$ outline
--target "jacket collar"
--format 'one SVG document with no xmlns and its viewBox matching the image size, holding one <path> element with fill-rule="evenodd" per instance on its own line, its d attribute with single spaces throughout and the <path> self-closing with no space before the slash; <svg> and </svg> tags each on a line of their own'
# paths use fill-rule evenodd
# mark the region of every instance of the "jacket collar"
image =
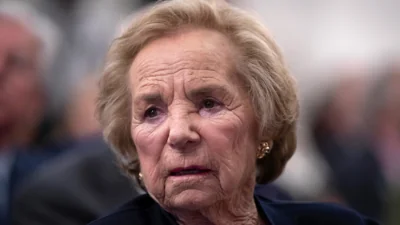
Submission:
<svg viewBox="0 0 400 225">
<path fill-rule="evenodd" d="M 257 208 L 258 211 L 260 215 L 264 220 L 269 222 L 270 225 L 279 225 L 283 224 L 288 225 L 295 225 L 295 223 L 280 210 L 277 209 L 271 205 L 272 201 L 261 196 L 259 196 L 255 195 L 255 200 Z"/>
</svg>

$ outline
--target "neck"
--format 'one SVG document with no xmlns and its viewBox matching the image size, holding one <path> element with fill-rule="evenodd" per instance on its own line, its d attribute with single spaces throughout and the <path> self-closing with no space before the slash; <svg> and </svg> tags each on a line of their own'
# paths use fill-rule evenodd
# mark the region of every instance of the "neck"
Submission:
<svg viewBox="0 0 400 225">
<path fill-rule="evenodd" d="M 232 210 L 232 207 L 227 206 L 224 202 L 217 207 L 210 207 L 209 209 L 199 212 L 189 212 L 185 213 L 177 214 L 178 220 L 178 224 L 183 225 L 191 224 L 206 225 L 220 225 L 224 224 L 241 225 L 258 225 L 265 224 L 258 215 L 257 210 L 254 203 L 254 208 L 252 207 L 245 211 L 242 211 L 238 209 Z"/>
<path fill-rule="evenodd" d="M 211 206 L 201 210 L 197 211 L 186 211 L 172 212 L 177 218 L 180 225 L 194 224 L 205 225 L 220 225 L 224 224 L 241 225 L 262 225 L 266 224 L 259 216 L 254 198 L 254 190 L 255 182 L 254 181 L 250 182 L 247 182 L 246 186 L 232 195 L 232 197 L 217 202 Z"/>
</svg>

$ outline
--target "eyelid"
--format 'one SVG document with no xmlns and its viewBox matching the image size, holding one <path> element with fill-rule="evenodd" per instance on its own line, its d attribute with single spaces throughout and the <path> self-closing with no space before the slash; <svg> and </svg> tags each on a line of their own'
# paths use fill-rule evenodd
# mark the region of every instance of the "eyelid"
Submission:
<svg viewBox="0 0 400 225">
<path fill-rule="evenodd" d="M 220 103 L 220 101 L 213 97 L 206 97 L 204 98 L 203 98 L 201 102 L 208 101 L 206 100 L 211 100 L 215 102 L 216 103 Z"/>
<path fill-rule="evenodd" d="M 146 93 L 141 93 L 135 96 L 134 95 L 133 102 L 134 104 L 143 106 L 143 108 L 146 108 L 150 106 L 151 105 L 156 105 L 160 104 L 164 102 L 160 93 L 156 92 L 150 92 L 148 93 L 144 92 Z"/>
<path fill-rule="evenodd" d="M 206 99 L 211 99 L 215 101 L 217 103 L 223 105 L 229 105 L 232 101 L 234 96 L 227 91 L 223 91 L 226 89 L 213 89 L 211 90 L 207 90 L 195 92 L 195 94 L 189 95 L 196 103 L 202 102 Z"/>
<path fill-rule="evenodd" d="M 209 96 L 205 96 L 202 101 L 208 100 L 212 100 L 216 102 L 217 103 L 222 103 L 222 101 L 215 97 Z"/>
</svg>

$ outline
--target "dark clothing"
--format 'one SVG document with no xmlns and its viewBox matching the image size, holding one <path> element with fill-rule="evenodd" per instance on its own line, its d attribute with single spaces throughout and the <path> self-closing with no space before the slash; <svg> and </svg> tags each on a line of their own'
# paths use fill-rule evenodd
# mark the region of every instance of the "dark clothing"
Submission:
<svg viewBox="0 0 400 225">
<path fill-rule="evenodd" d="M 18 149 L 14 151 L 16 152 L 13 165 L 12 165 L 9 183 L 10 196 L 13 196 L 16 191 L 18 191 L 20 183 L 24 181 L 24 179 L 28 177 L 38 168 L 42 165 L 63 154 L 72 149 L 75 143 L 74 141 L 62 141 L 64 142 L 53 143 L 50 145 L 36 149 L 22 150 Z"/>
<path fill-rule="evenodd" d="M 269 199 L 276 200 L 284 200 L 286 201 L 293 200 L 289 193 L 288 193 L 283 189 L 279 187 L 272 183 L 269 184 L 257 184 L 255 188 L 255 194 Z"/>
<path fill-rule="evenodd" d="M 271 225 L 354 225 L 377 225 L 378 223 L 364 217 L 356 212 L 334 204 L 314 203 L 295 203 L 279 201 L 273 201 L 257 195 L 255 199 L 260 216 Z M 133 225 L 178 225 L 173 216 L 164 210 L 147 194 L 140 196 L 129 202 L 113 213 L 89 224 L 90 225 Z"/>
<path fill-rule="evenodd" d="M 0 156 L 3 161 L 7 159 L 7 166 L 2 162 L 2 174 L 0 178 L 0 191 L 1 189 L 0 199 L 2 199 L 2 203 L 0 209 L 0 224 L 5 225 L 9 224 L 9 216 L 10 204 L 13 200 L 15 193 L 19 190 L 21 183 L 42 165 L 63 154 L 68 150 L 71 149 L 75 142 L 69 140 L 67 141 L 49 143 L 43 146 L 29 149 L 23 148 L 14 148 L 10 150 L 8 155 L 4 155 Z"/>
<path fill-rule="evenodd" d="M 383 219 L 385 210 L 387 185 L 385 179 L 381 166 L 378 159 L 374 153 L 376 151 L 371 148 L 372 144 L 365 138 L 361 137 L 348 137 L 348 140 L 340 140 L 328 135 L 322 136 L 318 137 L 317 142 L 320 152 L 330 167 L 332 172 L 331 181 L 332 185 L 349 206 L 355 209 L 361 213 L 375 219 Z"/>
<path fill-rule="evenodd" d="M 115 209 L 124 202 L 138 195 L 138 191 L 130 180 L 122 175 L 114 163 L 113 156 L 100 136 L 78 145 L 67 153 L 55 159 L 43 166 L 30 177 L 31 179 L 27 181 L 22 185 L 22 189 L 16 194 L 12 209 L 12 225 L 81 225 L 86 224 L 98 218 L 108 212 Z"/>
</svg>

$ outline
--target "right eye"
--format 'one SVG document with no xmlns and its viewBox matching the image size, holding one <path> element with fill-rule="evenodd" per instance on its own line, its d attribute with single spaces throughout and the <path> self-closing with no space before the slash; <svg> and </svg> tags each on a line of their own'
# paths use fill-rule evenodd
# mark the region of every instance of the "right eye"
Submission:
<svg viewBox="0 0 400 225">
<path fill-rule="evenodd" d="M 145 111 L 144 116 L 146 118 L 154 118 L 158 116 L 159 114 L 159 110 L 155 107 L 151 107 Z"/>
</svg>

